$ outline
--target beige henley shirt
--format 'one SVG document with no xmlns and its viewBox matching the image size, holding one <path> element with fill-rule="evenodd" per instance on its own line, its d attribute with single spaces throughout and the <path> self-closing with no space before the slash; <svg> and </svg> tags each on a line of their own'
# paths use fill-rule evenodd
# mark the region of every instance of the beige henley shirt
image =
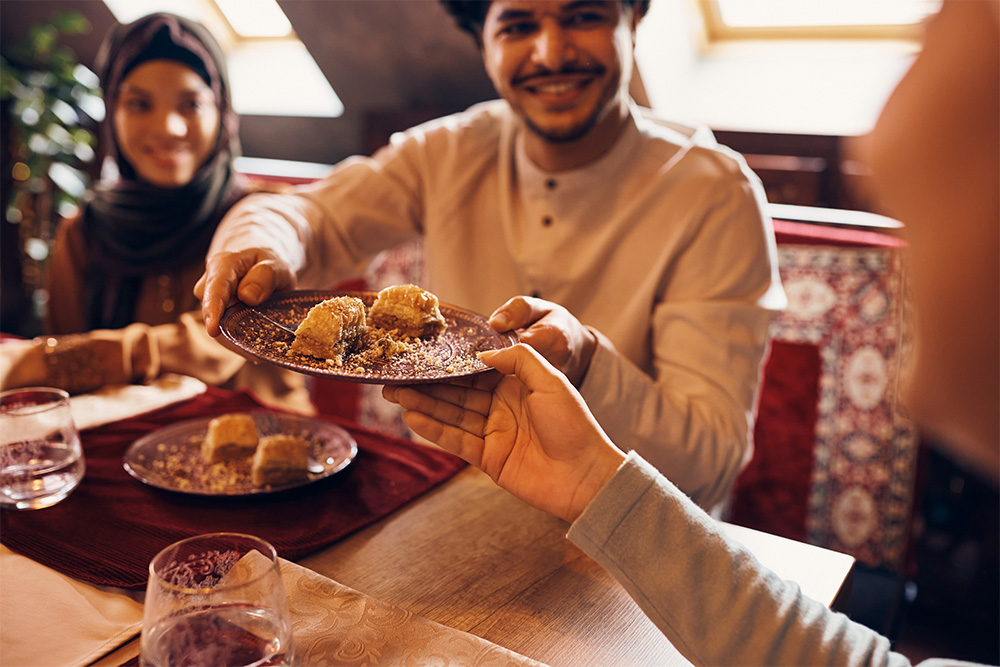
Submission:
<svg viewBox="0 0 1000 667">
<path fill-rule="evenodd" d="M 423 237 L 428 288 L 446 302 L 487 314 L 515 295 L 535 295 L 562 305 L 599 334 L 600 344 L 580 390 L 608 435 L 624 450 L 636 450 L 705 508 L 724 500 L 751 451 L 750 439 L 761 364 L 772 314 L 785 305 L 777 270 L 775 242 L 760 183 L 740 156 L 716 144 L 710 133 L 652 120 L 647 111 L 633 107 L 631 121 L 614 147 L 594 163 L 572 171 L 546 174 L 530 162 L 519 145 L 520 123 L 504 101 L 492 101 L 394 135 L 389 145 L 371 157 L 352 157 L 339 164 L 326 179 L 299 188 L 291 195 L 255 195 L 242 200 L 222 222 L 210 252 L 260 246 L 272 248 L 296 270 L 300 288 L 327 288 L 361 273 L 377 252 L 415 238 Z"/>
</svg>

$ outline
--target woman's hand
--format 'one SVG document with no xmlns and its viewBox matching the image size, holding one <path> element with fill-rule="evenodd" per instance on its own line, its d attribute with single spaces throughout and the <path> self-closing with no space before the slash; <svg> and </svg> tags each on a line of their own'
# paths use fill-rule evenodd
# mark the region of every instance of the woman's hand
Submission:
<svg viewBox="0 0 1000 667">
<path fill-rule="evenodd" d="M 251 306 L 257 306 L 275 291 L 294 287 L 295 277 L 290 267 L 268 248 L 251 248 L 234 252 L 222 252 L 209 256 L 206 261 L 206 270 L 195 286 L 193 294 L 202 301 L 202 313 L 208 333 L 214 337 L 221 333 L 219 323 L 226 308 L 238 299 Z"/>
<path fill-rule="evenodd" d="M 580 396 L 565 377 L 532 348 L 520 344 L 511 348 L 480 353 L 481 360 L 499 372 L 481 374 L 463 383 L 383 387 L 384 397 L 404 407 L 404 420 L 417 433 L 485 471 L 500 486 L 531 505 L 569 521 L 575 520 L 623 462 L 624 454 L 608 439 Z"/>
</svg>

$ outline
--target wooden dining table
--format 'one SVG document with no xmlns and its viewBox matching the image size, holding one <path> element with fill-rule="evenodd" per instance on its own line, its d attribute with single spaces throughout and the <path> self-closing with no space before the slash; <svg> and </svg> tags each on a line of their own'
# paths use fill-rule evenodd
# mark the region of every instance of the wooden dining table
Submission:
<svg viewBox="0 0 1000 667">
<path fill-rule="evenodd" d="M 469 466 L 446 482 L 384 518 L 318 552 L 297 561 L 300 565 L 374 598 L 449 627 L 472 634 L 527 657 L 552 666 L 690 665 L 643 613 L 615 579 L 565 538 L 569 524 L 523 503 L 495 485 L 487 475 Z M 854 559 L 848 555 L 729 524 L 721 524 L 726 532 L 749 548 L 759 560 L 780 575 L 799 584 L 805 594 L 833 607 L 842 604 L 848 592 Z M 137 638 L 94 665 L 119 665 L 139 651 Z M 337 511 L 327 506 L 316 511 Z"/>
<path fill-rule="evenodd" d="M 4 547 L 29 551 L 67 576 L 94 575 L 90 568 L 66 571 L 65 554 L 109 531 L 114 540 L 149 540 L 163 531 L 220 530 L 215 521 L 266 531 L 286 545 L 286 563 L 299 579 L 308 578 L 308 604 L 320 609 L 308 639 L 327 644 L 361 626 L 346 624 L 347 608 L 404 626 L 393 644 L 379 626 L 368 640 L 373 659 L 352 664 L 394 664 L 393 657 L 411 657 L 416 630 L 468 646 L 489 658 L 494 648 L 505 664 L 527 664 L 520 656 L 551 666 L 689 665 L 612 576 L 565 537 L 569 524 L 518 500 L 476 469 L 433 447 L 343 423 L 358 439 L 361 452 L 346 474 L 287 497 L 231 504 L 158 493 L 126 475 L 120 459 L 127 444 L 143 433 L 187 419 L 260 407 L 252 396 L 211 388 L 189 391 L 191 397 L 150 412 L 141 407 L 140 389 L 161 399 L 164 387 L 133 387 L 102 396 L 74 397 L 75 418 L 105 415 L 81 433 L 88 458 L 88 475 L 72 497 L 45 513 L 4 513 Z M 778 575 L 799 585 L 804 594 L 834 608 L 842 607 L 849 592 L 854 559 L 848 555 L 722 522 L 720 527 Z M 319 534 L 320 546 L 296 553 L 280 523 L 318 527 L 357 526 L 342 534 Z M 91 664 L 100 667 L 133 665 L 141 644 L 137 635 Z M 144 571 L 146 561 L 126 567 L 126 551 L 101 566 L 117 580 L 128 581 L 133 567 Z M 125 593 L 141 603 L 142 587 L 124 583 L 109 593 Z M 382 499 L 407 488 L 401 503 L 386 506 Z M 131 418 L 110 409 L 127 403 L 137 416 Z M 370 521 L 354 522 L 350 514 L 375 511 Z M 452 664 L 467 664 L 458 656 L 445 652 Z M 337 513 L 346 521 L 323 523 Z M 46 549 L 30 549 L 47 539 Z M 290 605 L 303 598 L 289 594 Z M 116 525 L 131 526 L 121 534 Z M 447 467 L 444 477 L 434 472 Z M 488 659 L 477 664 L 498 664 Z"/>
<path fill-rule="evenodd" d="M 300 562 L 307 567 L 382 600 L 403 606 L 422 616 L 481 637 L 516 652 L 552 666 L 689 665 L 610 574 L 565 538 L 568 523 L 523 503 L 495 485 L 489 477 L 471 466 L 443 485 L 384 520 Z M 797 582 L 807 595 L 837 608 L 847 600 L 854 557 L 741 527 L 722 524 L 729 535 L 744 543 L 764 565 Z"/>
</svg>

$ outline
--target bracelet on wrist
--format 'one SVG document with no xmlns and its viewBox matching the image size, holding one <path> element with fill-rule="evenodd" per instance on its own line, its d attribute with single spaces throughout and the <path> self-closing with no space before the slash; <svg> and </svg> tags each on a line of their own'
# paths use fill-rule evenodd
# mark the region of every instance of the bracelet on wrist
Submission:
<svg viewBox="0 0 1000 667">
<path fill-rule="evenodd" d="M 72 394 L 85 393 L 100 388 L 103 384 L 103 375 L 97 365 L 93 351 L 84 337 L 49 337 L 36 340 L 42 347 L 48 381 L 51 385 L 62 388 Z"/>
</svg>

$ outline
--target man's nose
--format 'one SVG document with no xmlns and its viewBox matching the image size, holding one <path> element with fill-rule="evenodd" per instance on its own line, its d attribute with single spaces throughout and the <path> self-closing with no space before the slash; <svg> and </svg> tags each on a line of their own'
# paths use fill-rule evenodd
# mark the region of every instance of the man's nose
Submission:
<svg viewBox="0 0 1000 667">
<path fill-rule="evenodd" d="M 533 59 L 534 63 L 551 71 L 557 71 L 569 60 L 573 57 L 574 47 L 570 33 L 555 21 L 544 21 L 535 37 L 533 52 Z"/>
</svg>

